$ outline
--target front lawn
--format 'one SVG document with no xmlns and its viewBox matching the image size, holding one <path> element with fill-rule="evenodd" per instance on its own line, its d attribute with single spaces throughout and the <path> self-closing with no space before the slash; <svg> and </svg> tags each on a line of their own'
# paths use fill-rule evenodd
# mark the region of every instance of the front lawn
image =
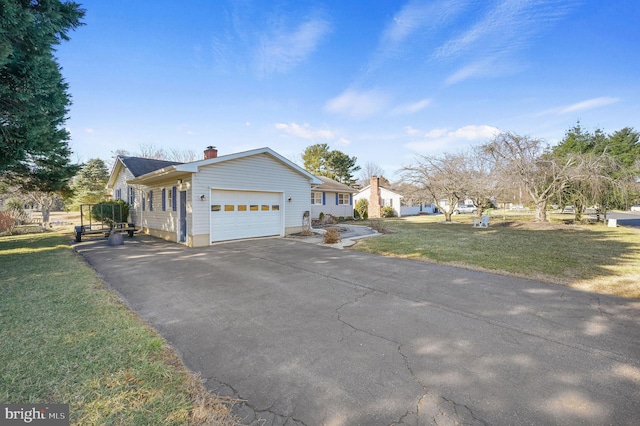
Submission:
<svg viewBox="0 0 640 426">
<path fill-rule="evenodd" d="M 225 425 L 234 424 L 228 405 L 207 392 L 200 381 L 187 370 L 161 337 L 148 327 L 113 295 L 79 256 L 72 252 L 69 245 L 71 235 L 51 232 L 0 238 L 0 361 L 0 403 L 69 403 L 71 423 L 85 425 L 171 425 L 204 424 Z"/>
<path fill-rule="evenodd" d="M 602 224 L 576 225 L 566 223 L 567 215 L 552 215 L 552 222 L 547 224 L 532 223 L 533 216 L 518 214 L 503 214 L 499 212 L 492 216 L 489 228 L 472 228 L 472 215 L 459 215 L 452 217 L 457 223 L 443 224 L 444 216 L 418 216 L 379 220 L 391 233 L 378 237 L 360 240 L 353 248 L 366 252 L 421 260 L 530 278 L 596 292 L 640 299 L 640 233 L 636 230 L 623 227 L 611 228 Z"/>
</svg>

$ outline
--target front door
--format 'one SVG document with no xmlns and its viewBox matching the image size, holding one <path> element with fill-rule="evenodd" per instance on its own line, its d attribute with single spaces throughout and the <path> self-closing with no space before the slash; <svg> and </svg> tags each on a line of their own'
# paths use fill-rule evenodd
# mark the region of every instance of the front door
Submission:
<svg viewBox="0 0 640 426">
<path fill-rule="evenodd" d="M 187 212 L 186 208 L 187 192 L 185 191 L 180 191 L 179 204 L 179 242 L 183 243 L 186 242 L 187 228 Z"/>
</svg>

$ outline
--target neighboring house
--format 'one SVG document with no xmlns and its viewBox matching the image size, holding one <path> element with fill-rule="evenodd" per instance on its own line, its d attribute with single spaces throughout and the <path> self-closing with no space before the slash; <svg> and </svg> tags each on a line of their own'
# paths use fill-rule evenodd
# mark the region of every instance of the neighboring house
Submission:
<svg viewBox="0 0 640 426">
<path fill-rule="evenodd" d="M 387 206 L 391 207 L 394 211 L 397 217 L 416 215 L 423 213 L 433 214 L 435 210 L 435 206 L 430 203 L 414 203 L 410 201 L 405 202 L 402 195 L 388 188 L 381 186 L 379 177 L 372 177 L 370 185 L 363 188 L 354 195 L 354 203 L 361 199 L 365 199 L 369 201 L 369 217 L 373 218 L 380 217 L 380 209 Z"/>
<path fill-rule="evenodd" d="M 354 213 L 353 195 L 358 191 L 348 186 L 324 176 L 317 176 L 321 183 L 312 187 L 311 192 L 311 219 L 319 219 L 320 213 L 329 214 L 335 217 L 352 217 Z"/>
<path fill-rule="evenodd" d="M 170 162 L 132 157 L 117 157 L 106 187 L 111 190 L 114 199 L 123 199 L 131 204 L 130 221 L 141 227 L 142 232 L 171 241 L 179 242 L 191 247 L 206 246 L 220 241 L 267 236 L 279 236 L 299 232 L 303 229 L 303 214 L 310 209 L 309 195 L 311 186 L 322 183 L 316 177 L 267 147 L 218 157 L 216 148 L 208 147 L 203 160 L 187 163 Z"/>
</svg>

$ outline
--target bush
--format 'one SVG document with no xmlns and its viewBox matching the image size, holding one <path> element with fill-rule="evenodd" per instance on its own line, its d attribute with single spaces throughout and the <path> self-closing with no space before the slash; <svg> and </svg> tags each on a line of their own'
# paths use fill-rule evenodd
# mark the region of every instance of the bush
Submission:
<svg viewBox="0 0 640 426">
<path fill-rule="evenodd" d="M 111 226 L 115 223 L 123 223 L 128 221 L 130 205 L 122 200 L 117 200 L 115 201 L 106 201 L 93 205 L 91 212 L 92 217 Z"/>
<path fill-rule="evenodd" d="M 391 206 L 386 206 L 381 209 L 381 216 L 384 218 L 389 218 L 394 217 L 397 215 Z"/>
<path fill-rule="evenodd" d="M 0 232 L 4 232 L 6 231 L 10 234 L 15 227 L 16 225 L 16 220 L 9 213 L 3 212 L 0 211 Z"/>
<path fill-rule="evenodd" d="M 360 199 L 356 202 L 354 210 L 354 217 L 356 218 L 363 219 L 367 219 L 368 215 L 368 200 L 366 199 Z"/>
<path fill-rule="evenodd" d="M 333 244 L 337 243 L 341 241 L 339 229 L 334 227 L 330 227 L 332 228 L 328 228 L 324 234 L 324 240 L 323 240 L 325 244 Z"/>
</svg>

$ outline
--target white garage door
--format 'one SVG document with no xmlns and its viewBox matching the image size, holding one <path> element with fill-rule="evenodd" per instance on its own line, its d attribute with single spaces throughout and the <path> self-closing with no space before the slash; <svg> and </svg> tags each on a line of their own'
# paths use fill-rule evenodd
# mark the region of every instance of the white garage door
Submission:
<svg viewBox="0 0 640 426">
<path fill-rule="evenodd" d="M 246 238 L 281 235 L 283 231 L 282 207 L 282 193 L 242 191 L 212 190 L 211 199 L 211 242 Z"/>
</svg>

